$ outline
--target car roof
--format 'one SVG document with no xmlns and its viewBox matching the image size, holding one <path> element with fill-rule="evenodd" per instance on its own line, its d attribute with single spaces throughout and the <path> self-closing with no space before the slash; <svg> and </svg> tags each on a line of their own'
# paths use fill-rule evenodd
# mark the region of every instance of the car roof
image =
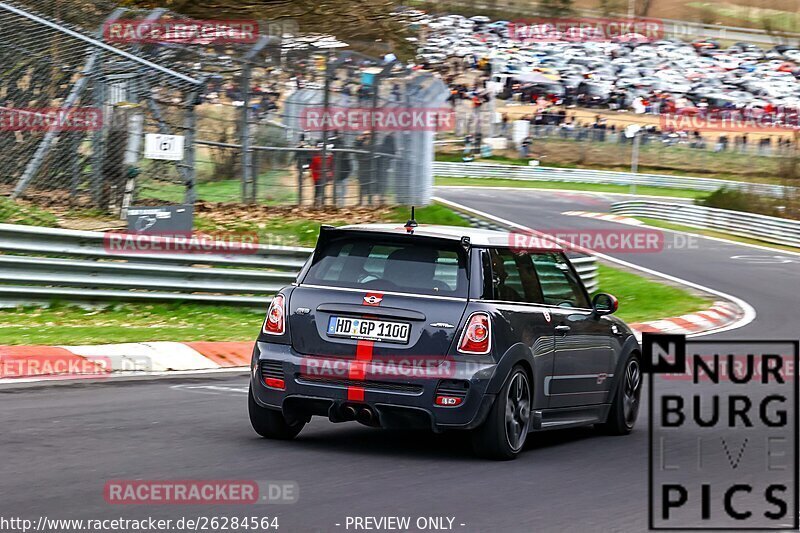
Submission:
<svg viewBox="0 0 800 533">
<path fill-rule="evenodd" d="M 414 230 L 413 235 L 459 241 L 464 237 L 469 237 L 471 246 L 482 247 L 513 247 L 515 243 L 515 235 L 525 235 L 523 231 L 514 232 L 500 231 L 477 228 L 441 225 L 435 225 L 419 224 Z M 344 230 L 366 231 L 390 235 L 404 235 L 408 233 L 404 225 L 400 223 L 392 224 L 360 224 L 343 226 L 335 229 Z M 534 239 L 519 245 L 528 249 L 532 248 L 545 251 L 563 251 L 562 247 L 554 241 L 531 235 Z"/>
</svg>

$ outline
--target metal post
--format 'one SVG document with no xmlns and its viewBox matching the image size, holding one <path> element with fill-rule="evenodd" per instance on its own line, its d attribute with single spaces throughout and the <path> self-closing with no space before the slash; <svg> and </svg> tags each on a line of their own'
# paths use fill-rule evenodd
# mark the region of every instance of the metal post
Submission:
<svg viewBox="0 0 800 533">
<path fill-rule="evenodd" d="M 192 91 L 188 96 L 186 104 L 185 133 L 184 156 L 184 160 L 180 163 L 186 170 L 184 174 L 186 182 L 186 186 L 184 203 L 187 205 L 193 205 L 196 201 L 197 197 L 196 188 L 196 157 L 195 145 L 196 123 L 196 105 L 202 89 L 196 91 Z"/>
<path fill-rule="evenodd" d="M 254 199 L 250 196 L 252 185 L 252 155 L 250 151 L 250 126 L 249 122 L 250 106 L 250 94 L 251 66 L 249 62 L 245 62 L 242 72 L 241 86 L 243 101 L 241 123 L 242 171 L 242 202 L 247 203 L 251 203 Z"/>
<path fill-rule="evenodd" d="M 94 131 L 92 139 L 92 170 L 91 187 L 93 202 L 96 207 L 103 208 L 102 201 L 103 164 L 105 153 L 104 139 L 105 129 L 105 119 L 102 127 L 98 128 Z M 104 82 L 100 74 L 95 73 L 94 80 L 94 105 L 104 113 L 104 103 L 105 99 Z"/>
<path fill-rule="evenodd" d="M 389 191 L 390 198 L 397 204 L 401 198 L 409 198 L 415 193 L 413 192 L 422 188 L 421 175 L 414 173 L 410 160 L 411 147 L 415 136 L 421 134 L 421 132 L 413 132 L 408 130 L 396 134 L 396 150 L 395 155 L 398 156 L 394 163 L 394 171 L 392 174 L 392 182 Z M 410 90 L 409 89 L 409 77 L 403 78 L 403 89 L 404 105 L 407 110 L 412 107 Z"/>
<path fill-rule="evenodd" d="M 242 201 L 248 203 L 254 203 L 256 186 L 253 182 L 259 177 L 252 174 L 253 167 L 251 145 L 250 103 L 253 59 L 271 42 L 281 41 L 271 36 L 265 35 L 260 37 L 243 58 L 243 63 L 241 87 L 243 95 L 243 105 L 241 130 L 242 182 Z"/>
<path fill-rule="evenodd" d="M 380 75 L 377 73 L 373 79 L 373 90 L 370 117 L 372 116 L 370 132 L 370 175 L 369 184 L 368 205 L 372 205 L 376 190 L 378 189 L 377 166 L 376 149 L 377 151 L 376 138 L 376 122 L 374 119 L 376 110 L 378 106 L 378 88 L 380 81 Z"/>
<path fill-rule="evenodd" d="M 321 155 L 321 174 L 320 179 L 323 186 L 322 204 L 326 204 L 326 182 L 328 171 L 327 159 L 328 123 L 327 117 L 329 112 L 330 98 L 330 64 L 331 62 L 330 51 L 327 51 L 325 57 L 325 64 L 324 77 L 325 75 L 323 94 L 323 120 L 322 143 L 323 143 Z M 333 195 L 335 205 L 335 183 L 333 187 L 334 190 Z M 316 200 L 316 189 L 315 191 L 315 202 Z"/>
<path fill-rule="evenodd" d="M 303 199 L 303 186 L 304 174 L 305 174 L 302 163 L 298 164 L 299 155 L 302 154 L 302 160 L 305 161 L 306 159 L 306 152 L 300 152 L 299 150 L 295 152 L 295 159 L 294 163 L 298 174 L 297 180 L 297 184 L 298 198 L 297 205 L 302 205 Z M 313 197 L 313 190 L 312 192 L 312 199 Z"/>
<path fill-rule="evenodd" d="M 490 117 L 489 134 L 489 138 L 494 138 L 496 134 L 495 126 L 496 104 L 496 95 L 494 89 L 489 89 L 489 113 Z M 490 70 L 489 83 L 494 83 L 493 80 L 495 73 L 495 63 L 494 59 L 490 59 Z"/>
<path fill-rule="evenodd" d="M 143 130 L 144 122 L 144 117 L 138 108 L 131 109 L 127 117 L 128 123 L 128 138 L 124 160 L 127 175 L 125 181 L 120 211 L 120 219 L 125 220 L 127 216 L 127 211 L 133 201 L 137 173 L 131 173 L 130 170 L 136 167 L 139 160 L 141 149 L 141 143 L 144 136 Z"/>
<path fill-rule="evenodd" d="M 259 150 L 253 149 L 251 156 L 251 163 L 253 168 L 251 171 L 251 176 L 253 176 L 251 194 L 252 201 L 256 203 L 258 188 L 258 181 L 260 174 L 260 161 Z"/>
<path fill-rule="evenodd" d="M 72 203 L 77 195 L 78 190 L 80 183 L 81 170 L 80 167 L 80 156 L 72 157 L 72 177 L 70 187 L 70 202 Z M 75 150 L 76 153 L 80 153 L 79 152 L 80 141 L 77 144 L 78 149 Z"/>
<path fill-rule="evenodd" d="M 631 173 L 635 175 L 638 171 L 639 151 L 640 143 L 640 139 L 641 133 L 637 132 L 634 136 L 633 141 L 632 157 L 631 166 Z M 636 184 L 634 180 L 631 185 L 630 194 L 636 194 Z"/>
</svg>

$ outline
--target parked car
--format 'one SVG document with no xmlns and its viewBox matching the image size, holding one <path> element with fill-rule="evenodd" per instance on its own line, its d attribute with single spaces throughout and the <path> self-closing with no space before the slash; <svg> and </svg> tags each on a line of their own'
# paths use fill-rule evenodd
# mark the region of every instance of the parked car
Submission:
<svg viewBox="0 0 800 533">
<path fill-rule="evenodd" d="M 591 298 L 562 248 L 546 241 L 522 245 L 509 233 L 447 226 L 417 226 L 413 220 L 406 224 L 322 227 L 315 251 L 292 285 L 281 290 L 272 301 L 253 352 L 249 400 L 250 420 L 255 431 L 265 438 L 293 439 L 315 415 L 337 422 L 356 421 L 366 425 L 387 428 L 420 428 L 435 431 L 462 430 L 470 433 L 477 454 L 496 459 L 514 459 L 522 450 L 529 432 L 593 425 L 618 436 L 632 432 L 637 418 L 642 382 L 639 344 L 630 329 L 612 314 L 617 310 L 617 299 L 604 293 Z"/>
<path fill-rule="evenodd" d="M 779 45 L 767 50 L 742 41 L 723 49 L 716 40 L 702 39 L 690 43 L 675 39 L 650 40 L 644 35 L 628 34 L 609 40 L 578 26 L 570 27 L 502 21 L 488 22 L 485 17 L 468 19 L 452 16 L 434 16 L 426 34 L 426 44 L 420 47 L 418 59 L 432 65 L 446 63 L 448 59 L 471 55 L 477 58 L 492 58 L 492 74 L 524 75 L 550 67 L 562 76 L 551 76 L 553 83 L 572 88 L 576 87 L 575 76 L 610 82 L 610 92 L 623 92 L 632 87 L 643 87 L 641 80 L 649 78 L 660 78 L 664 83 L 650 84 L 648 98 L 657 91 L 671 96 L 673 100 L 688 98 L 691 105 L 710 104 L 695 98 L 698 88 L 695 84 L 714 88 L 715 93 L 724 95 L 734 90 L 743 98 L 725 101 L 721 105 L 745 106 L 753 99 L 763 99 L 774 106 L 783 105 L 783 100 L 800 95 L 800 50 L 794 45 Z M 605 105 L 612 100 L 592 95 L 589 101 L 594 105 Z M 515 91 L 503 91 L 497 96 L 503 99 L 516 97 Z M 746 98 L 742 91 L 750 93 Z"/>
</svg>

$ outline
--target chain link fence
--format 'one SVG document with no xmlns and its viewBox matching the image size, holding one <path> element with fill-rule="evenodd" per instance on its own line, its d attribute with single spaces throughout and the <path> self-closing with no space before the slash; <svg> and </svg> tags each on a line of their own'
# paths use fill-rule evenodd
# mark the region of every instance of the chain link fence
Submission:
<svg viewBox="0 0 800 533">
<path fill-rule="evenodd" d="M 4 193 L 13 197 L 40 198 L 46 201 L 92 206 L 105 210 L 119 210 L 130 201 L 137 182 L 161 181 L 182 201 L 191 202 L 194 186 L 193 148 L 194 108 L 204 87 L 203 78 L 187 68 L 179 52 L 158 47 L 110 44 L 103 41 L 102 26 L 122 18 L 125 10 L 117 9 L 106 15 L 91 34 L 84 28 L 46 17 L 31 9 L 30 3 L 23 6 L 0 1 L 0 51 L 5 72 L 0 79 L 0 100 L 3 104 L 3 121 L 0 136 L 0 180 Z M 186 141 L 180 161 L 144 159 L 143 137 L 145 133 L 185 135 Z M 52 3 L 41 2 L 42 11 L 52 11 Z"/>
<path fill-rule="evenodd" d="M 402 203 L 427 203 L 432 185 L 431 164 L 433 158 L 432 143 L 435 129 L 384 129 L 374 122 L 337 125 L 323 118 L 318 121 L 313 118 L 354 112 L 370 115 L 391 110 L 439 109 L 446 99 L 447 87 L 435 77 L 410 71 L 394 61 L 374 58 L 337 47 L 329 40 L 306 38 L 283 42 L 279 53 L 274 53 L 256 67 L 245 66 L 237 82 L 226 86 L 226 96 L 210 104 L 200 121 L 213 116 L 216 123 L 215 131 L 200 129 L 198 169 L 208 168 L 209 179 L 220 182 L 240 180 L 242 199 L 247 202 L 268 202 L 327 205 L 368 205 Z M 218 183 L 201 194 L 201 198 L 220 201 L 232 188 Z M 270 81 L 261 82 L 259 74 Z"/>
<path fill-rule="evenodd" d="M 427 203 L 431 190 L 434 128 L 383 128 L 371 122 L 362 128 L 309 125 L 306 114 L 342 110 L 368 111 L 442 106 L 447 96 L 447 87 L 433 76 L 408 70 L 389 57 L 373 58 L 344 49 L 347 45 L 325 35 L 301 35 L 292 21 L 260 25 L 257 38 L 244 42 L 162 42 L 109 40 L 108 28 L 114 24 L 176 20 L 180 17 L 164 9 L 146 10 L 119 8 L 101 1 L 92 6 L 46 0 L 27 0 L 18 3 L 0 2 L 0 51 L 5 71 L 0 80 L 0 194 L 94 208 L 123 215 L 129 205 L 191 204 L 197 201 L 329 205 Z M 60 119 L 81 112 L 94 120 L 79 127 L 27 127 L 20 115 Z M 147 143 L 148 133 L 180 137 L 155 139 L 173 158 L 153 158 Z"/>
</svg>

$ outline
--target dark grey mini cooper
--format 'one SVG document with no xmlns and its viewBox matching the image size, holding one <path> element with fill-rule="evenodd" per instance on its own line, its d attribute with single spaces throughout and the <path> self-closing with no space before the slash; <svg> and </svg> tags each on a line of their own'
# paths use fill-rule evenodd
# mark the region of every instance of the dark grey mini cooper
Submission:
<svg viewBox="0 0 800 533">
<path fill-rule="evenodd" d="M 528 432 L 592 425 L 616 435 L 630 434 L 637 419 L 642 382 L 639 345 L 629 327 L 611 315 L 617 308 L 616 298 L 602 293 L 591 298 L 561 247 L 541 241 L 534 247 L 515 247 L 516 235 L 502 232 L 443 226 L 417 226 L 413 220 L 406 224 L 323 227 L 314 253 L 292 285 L 281 290 L 272 301 L 253 353 L 249 403 L 250 418 L 255 431 L 266 438 L 293 439 L 314 414 L 334 422 L 357 421 L 366 425 L 388 428 L 427 428 L 437 432 L 452 429 L 467 430 L 479 455 L 502 459 L 514 458 L 523 448 Z"/>
</svg>

